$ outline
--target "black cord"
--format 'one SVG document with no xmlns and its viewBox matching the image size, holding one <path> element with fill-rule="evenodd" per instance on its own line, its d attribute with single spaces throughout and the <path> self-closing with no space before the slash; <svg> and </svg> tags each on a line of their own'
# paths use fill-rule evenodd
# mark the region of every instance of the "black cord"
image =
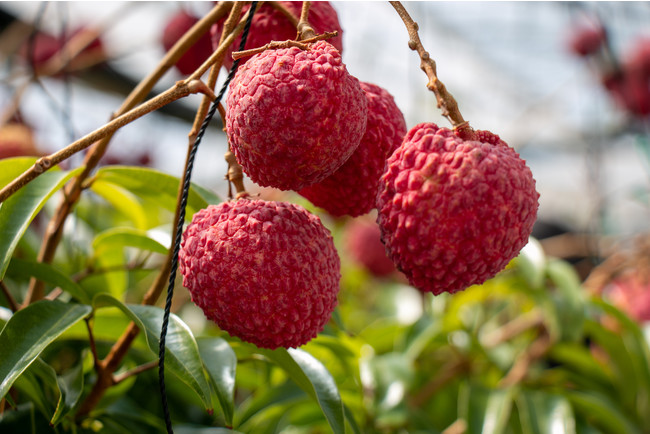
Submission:
<svg viewBox="0 0 650 434">
<path fill-rule="evenodd" d="M 165 345 L 170 313 L 179 254 L 189 190 L 191 177 L 195 156 L 199 145 L 211 120 L 215 114 L 230 82 L 234 76 L 240 61 L 236 58 L 221 89 L 204 120 L 188 155 L 187 165 L 181 198 L 178 222 L 174 244 L 174 249 L 171 261 L 171 266 L 166 300 L 159 344 L 159 382 L 166 427 L 169 434 L 173 433 L 170 413 L 166 393 L 164 375 Z M 245 46 L 255 10 L 258 2 L 253 0 L 242 36 L 239 51 L 243 51 Z"/>
</svg>

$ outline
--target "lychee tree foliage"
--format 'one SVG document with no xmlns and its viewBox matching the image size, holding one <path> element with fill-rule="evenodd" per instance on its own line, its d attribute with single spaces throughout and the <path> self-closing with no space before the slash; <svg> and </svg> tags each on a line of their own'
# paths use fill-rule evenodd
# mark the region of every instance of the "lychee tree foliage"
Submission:
<svg viewBox="0 0 650 434">
<path fill-rule="evenodd" d="M 182 178 L 133 165 L 96 167 L 118 128 L 189 93 L 204 93 L 188 143 L 191 151 L 214 96 L 213 90 L 226 53 L 236 52 L 251 6 L 223 2 L 194 24 L 168 50 L 159 67 L 143 80 L 105 126 L 49 156 L 0 160 L 0 286 L 0 432 L 163 432 L 166 407 L 175 432 L 200 432 L 209 427 L 242 432 L 600 432 L 647 432 L 650 428 L 650 351 L 638 325 L 615 307 L 585 294 L 571 265 L 545 256 L 538 242 L 528 238 L 537 211 L 537 195 L 529 168 L 497 134 L 472 129 L 436 75 L 435 64 L 418 39 L 417 26 L 399 3 L 392 3 L 408 30 L 410 48 L 418 53 L 439 107 L 451 122 L 451 129 L 428 123 L 406 129 L 388 98 L 374 103 L 344 67 L 342 49 L 327 42 L 340 29 L 331 5 L 311 4 L 259 4 L 249 31 L 257 45 L 268 43 L 257 37 L 276 26 L 297 28 L 296 40 L 252 47 L 242 71 L 255 73 L 233 79 L 243 101 L 230 101 L 223 115 L 230 143 L 228 179 L 235 187 L 237 198 L 222 199 L 188 180 L 189 167 L 179 168 Z M 327 153 L 354 180 L 355 188 L 376 190 L 376 211 L 370 211 L 396 270 L 376 276 L 351 259 L 356 253 L 345 249 L 355 205 L 367 207 L 367 190 L 356 200 Z M 209 31 L 215 45 L 205 59 L 167 92 L 141 103 L 158 79 Z M 168 319 L 161 301 L 176 251 L 161 233 L 173 234 L 184 208 L 186 230 L 180 244 L 180 275 Z M 243 185 L 242 165 L 246 174 L 273 185 L 272 177 L 284 177 L 276 187 L 303 191 L 276 202 L 250 198 Z M 262 121 L 278 111 L 295 117 L 293 134 L 280 141 Z M 165 338 L 165 406 L 161 404 L 157 373 L 161 329 Z M 308 135 L 310 145 L 283 159 L 279 150 L 293 139 Z M 377 142 L 396 133 L 399 142 L 363 147 L 362 159 L 354 154 L 367 133 Z M 352 170 L 344 164 L 372 159 L 382 173 Z M 82 166 L 57 166 L 74 154 L 89 148 Z M 295 65 L 293 79 L 282 81 L 282 65 Z M 255 80 L 266 96 L 256 101 L 249 85 Z M 300 125 L 305 105 L 311 107 L 309 126 Z M 328 97 L 354 102 L 329 108 Z M 350 89 L 332 89 L 329 80 L 342 80 Z M 332 151 L 331 138 L 339 135 L 339 142 L 340 151 Z M 47 70 L 58 72 L 56 56 Z M 318 196 L 320 209 L 308 201 Z M 254 146 L 262 140 L 265 155 Z M 412 310 L 405 320 L 403 306 Z"/>
</svg>

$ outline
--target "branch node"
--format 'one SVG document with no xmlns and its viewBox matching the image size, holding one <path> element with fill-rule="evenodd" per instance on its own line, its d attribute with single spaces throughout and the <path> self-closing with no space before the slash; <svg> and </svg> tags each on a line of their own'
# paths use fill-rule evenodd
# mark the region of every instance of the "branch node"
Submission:
<svg viewBox="0 0 650 434">
<path fill-rule="evenodd" d="M 189 90 L 191 94 L 201 93 L 209 97 L 212 101 L 216 100 L 216 96 L 213 91 L 213 90 L 208 87 L 205 83 L 197 79 L 192 79 L 187 84 Z"/>
<path fill-rule="evenodd" d="M 34 167 L 35 172 L 40 174 L 47 170 L 52 166 L 52 162 L 50 158 L 48 157 L 41 157 L 35 162 Z"/>
<path fill-rule="evenodd" d="M 417 48 L 417 43 L 415 41 L 411 40 L 408 41 L 408 46 L 411 50 L 415 51 Z"/>
</svg>

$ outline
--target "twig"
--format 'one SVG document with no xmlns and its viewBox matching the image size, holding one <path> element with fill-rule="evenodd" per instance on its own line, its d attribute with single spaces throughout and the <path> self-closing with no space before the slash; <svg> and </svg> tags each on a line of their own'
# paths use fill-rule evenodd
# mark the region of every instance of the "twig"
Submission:
<svg viewBox="0 0 650 434">
<path fill-rule="evenodd" d="M 545 355 L 551 347 L 553 343 L 548 333 L 544 333 L 537 338 L 517 360 L 506 376 L 499 382 L 499 387 L 505 388 L 510 387 L 522 381 L 528 372 L 531 364 Z"/>
<path fill-rule="evenodd" d="M 19 308 L 19 306 L 9 289 L 4 282 L 5 281 L 0 280 L 0 288 L 7 301 L 12 312 L 16 312 Z"/>
<path fill-rule="evenodd" d="M 113 384 L 115 385 L 131 377 L 139 374 L 146 371 L 158 367 L 158 360 L 154 360 L 144 364 L 118 375 L 113 376 Z"/>
<path fill-rule="evenodd" d="M 94 365 L 96 370 L 99 370 L 101 367 L 101 363 L 97 351 L 96 344 L 90 323 L 90 318 L 85 318 L 86 327 L 88 332 L 89 340 L 89 345 L 93 359 Z"/>
<path fill-rule="evenodd" d="M 300 20 L 297 27 L 298 34 L 296 40 L 304 40 L 308 39 L 313 38 L 316 34 L 314 30 L 309 23 L 308 18 L 311 5 L 311 1 L 303 1 L 302 6 Z"/>
<path fill-rule="evenodd" d="M 38 258 L 38 262 L 51 263 L 63 233 L 63 228 L 68 216 L 79 199 L 85 181 L 92 172 L 104 154 L 112 137 L 112 133 L 99 141 L 87 153 L 83 163 L 84 170 L 64 188 L 64 195 L 56 210 L 54 217 L 50 220 Z M 232 6 L 230 2 L 222 2 L 217 5 L 204 17 L 200 20 L 169 50 L 155 69 L 136 86 L 123 103 L 112 118 L 114 118 L 127 112 L 133 108 L 146 97 L 160 79 L 201 36 L 208 31 L 212 24 L 223 17 Z M 32 294 L 43 294 L 43 283 L 36 279 L 31 279 L 27 300 L 32 300 Z"/>
<path fill-rule="evenodd" d="M 443 83 L 438 79 L 436 69 L 436 64 L 429 54 L 424 48 L 420 40 L 418 33 L 418 25 L 412 19 L 400 1 L 390 1 L 390 3 L 395 9 L 406 26 L 410 38 L 408 45 L 410 49 L 417 52 L 420 57 L 421 61 L 420 67 L 426 74 L 429 79 L 426 87 L 435 94 L 437 101 L 437 107 L 441 109 L 443 115 L 448 119 L 459 136 L 468 138 L 473 135 L 473 131 L 470 127 L 468 122 L 464 120 L 458 108 L 457 102 L 454 98 L 447 90 Z"/>
<path fill-rule="evenodd" d="M 457 419 L 457 420 L 453 422 L 450 426 L 443 430 L 441 434 L 462 434 L 466 432 L 467 432 L 468 425 L 466 421 L 463 419 Z"/>
<path fill-rule="evenodd" d="M 235 186 L 236 194 L 235 198 L 238 199 L 245 197 L 249 195 L 245 188 L 243 181 L 243 171 L 241 166 L 237 161 L 234 153 L 229 149 L 224 156 L 225 159 L 228 164 L 228 170 L 226 178 L 227 178 L 228 182 Z"/>
<path fill-rule="evenodd" d="M 469 365 L 465 359 L 459 358 L 448 362 L 438 370 L 437 375 L 427 382 L 418 392 L 418 393 L 409 400 L 410 405 L 415 408 L 420 408 L 446 384 L 453 380 L 458 375 L 467 372 L 469 368 Z"/>
<path fill-rule="evenodd" d="M 339 32 L 336 31 L 332 32 L 328 32 L 306 39 L 299 41 L 294 40 L 278 41 L 272 41 L 261 47 L 242 51 L 233 52 L 232 57 L 234 60 L 255 55 L 264 51 L 269 50 L 297 47 L 303 50 L 307 50 L 309 48 L 309 44 L 321 40 L 329 39 L 337 36 Z"/>
<path fill-rule="evenodd" d="M 188 83 L 181 81 L 177 82 L 173 87 L 139 106 L 118 117 L 102 127 L 90 133 L 59 151 L 38 159 L 33 166 L 4 187 L 0 192 L 0 203 L 5 200 L 25 185 L 46 171 L 75 154 L 87 148 L 99 140 L 114 133 L 120 128 L 137 119 L 174 101 L 194 93 L 208 93 L 209 89 L 201 82 L 197 80 Z"/>
<path fill-rule="evenodd" d="M 485 348 L 492 348 L 515 337 L 516 336 L 526 331 L 543 325 L 544 321 L 544 317 L 539 309 L 534 309 L 529 312 L 516 318 L 493 331 L 487 334 L 481 339 L 482 343 Z"/>
</svg>

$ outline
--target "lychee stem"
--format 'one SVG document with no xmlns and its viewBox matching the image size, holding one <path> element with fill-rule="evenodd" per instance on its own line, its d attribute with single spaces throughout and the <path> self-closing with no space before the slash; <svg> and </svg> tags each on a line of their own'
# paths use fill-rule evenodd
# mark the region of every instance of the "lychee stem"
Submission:
<svg viewBox="0 0 650 434">
<path fill-rule="evenodd" d="M 337 30 L 332 32 L 325 32 L 322 34 L 306 39 L 299 41 L 294 40 L 278 41 L 273 41 L 260 47 L 241 51 L 233 52 L 232 55 L 233 60 L 235 60 L 251 56 L 269 50 L 297 47 L 303 50 L 307 50 L 309 48 L 309 44 L 321 40 L 325 40 L 338 36 Z"/>
<path fill-rule="evenodd" d="M 309 23 L 308 19 L 311 2 L 309 1 L 303 1 L 302 6 L 300 20 L 298 24 L 297 29 L 298 33 L 296 39 L 299 40 L 304 40 L 312 38 L 317 35 L 314 30 Z"/>
<path fill-rule="evenodd" d="M 464 138 L 468 138 L 473 135 L 473 131 L 466 120 L 465 121 L 459 110 L 457 102 L 454 98 L 447 90 L 445 86 L 437 77 L 436 64 L 429 54 L 424 48 L 420 40 L 418 33 L 418 25 L 410 16 L 400 1 L 390 1 L 390 3 L 395 9 L 406 26 L 410 38 L 408 45 L 410 49 L 417 52 L 420 57 L 421 61 L 420 67 L 426 74 L 429 79 L 426 87 L 435 94 L 437 101 L 437 107 L 441 109 L 443 115 L 449 120 L 457 134 Z"/>
</svg>

